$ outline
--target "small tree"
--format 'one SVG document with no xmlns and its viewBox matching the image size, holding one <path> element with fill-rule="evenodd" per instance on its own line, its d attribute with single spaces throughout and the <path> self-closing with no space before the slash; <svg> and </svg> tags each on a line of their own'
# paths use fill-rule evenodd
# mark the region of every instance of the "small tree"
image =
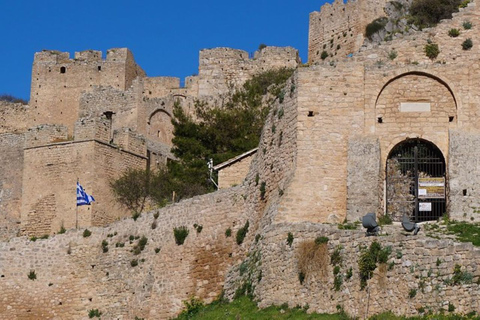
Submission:
<svg viewBox="0 0 480 320">
<path fill-rule="evenodd" d="M 127 169 L 118 179 L 111 182 L 110 186 L 117 201 L 128 209 L 132 211 L 134 215 L 138 215 L 143 209 L 148 196 L 149 184 L 149 175 L 146 170 L 136 169 Z"/>
</svg>

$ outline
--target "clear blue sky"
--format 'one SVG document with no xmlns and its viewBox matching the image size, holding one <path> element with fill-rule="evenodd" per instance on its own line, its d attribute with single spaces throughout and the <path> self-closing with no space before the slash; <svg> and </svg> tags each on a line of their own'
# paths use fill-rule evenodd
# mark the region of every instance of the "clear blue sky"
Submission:
<svg viewBox="0 0 480 320">
<path fill-rule="evenodd" d="M 73 52 L 91 49 L 100 50 L 105 54 L 107 49 L 117 47 L 128 47 L 133 53 L 136 61 L 146 72 L 148 76 L 173 76 L 183 78 L 198 72 L 198 53 L 202 48 L 229 47 L 254 52 L 261 43 L 277 46 L 293 46 L 299 50 L 302 61 L 306 62 L 307 57 L 309 12 L 318 11 L 325 0 L 258 0 L 252 1 L 186 0 L 182 1 L 168 0 L 127 1 L 123 0 L 68 1 L 50 0 L 0 0 L 0 27 L 2 38 L 0 49 L 0 94 L 11 94 L 17 97 L 29 100 L 30 91 L 31 69 L 34 53 L 43 49 L 67 51 L 73 56 Z"/>
</svg>

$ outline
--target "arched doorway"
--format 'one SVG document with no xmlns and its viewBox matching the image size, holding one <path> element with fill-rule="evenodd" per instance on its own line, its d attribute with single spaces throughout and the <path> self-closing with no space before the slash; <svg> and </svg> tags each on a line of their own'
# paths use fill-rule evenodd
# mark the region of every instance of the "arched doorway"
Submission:
<svg viewBox="0 0 480 320">
<path fill-rule="evenodd" d="M 433 143 L 420 139 L 407 139 L 395 146 L 391 151 L 387 159 L 386 172 L 386 196 L 387 212 L 394 220 L 399 221 L 404 214 L 408 215 L 413 221 L 422 221 L 435 220 L 441 217 L 446 211 L 446 191 L 445 160 L 443 154 Z"/>
</svg>

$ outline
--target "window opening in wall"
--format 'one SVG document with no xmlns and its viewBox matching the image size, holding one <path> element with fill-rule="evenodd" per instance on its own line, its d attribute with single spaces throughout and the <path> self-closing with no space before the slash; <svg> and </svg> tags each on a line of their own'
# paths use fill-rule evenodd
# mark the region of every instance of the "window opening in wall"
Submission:
<svg viewBox="0 0 480 320">
<path fill-rule="evenodd" d="M 467 196 L 467 189 L 463 189 L 463 196 Z"/>
<path fill-rule="evenodd" d="M 98 66 L 98 71 L 101 71 L 102 69 L 102 67 L 100 66 Z"/>
<path fill-rule="evenodd" d="M 308 117 L 313 117 L 314 116 L 314 112 L 312 111 L 308 111 Z"/>
<path fill-rule="evenodd" d="M 417 221 L 427 221 L 436 220 L 441 217 L 446 211 L 446 169 L 445 160 L 442 153 L 434 144 L 424 140 L 416 138 L 417 139 L 408 139 L 396 145 L 389 154 L 386 166 L 386 196 L 387 212 L 395 221 L 399 221 L 406 214 L 411 220 Z"/>
<path fill-rule="evenodd" d="M 377 120 L 378 123 L 383 123 L 383 118 L 382 117 L 378 117 Z"/>
<path fill-rule="evenodd" d="M 66 67 L 62 66 L 60 69 L 60 73 L 62 74 L 66 73 Z"/>
<path fill-rule="evenodd" d="M 449 122 L 453 122 L 454 118 L 454 116 L 449 116 Z"/>
</svg>

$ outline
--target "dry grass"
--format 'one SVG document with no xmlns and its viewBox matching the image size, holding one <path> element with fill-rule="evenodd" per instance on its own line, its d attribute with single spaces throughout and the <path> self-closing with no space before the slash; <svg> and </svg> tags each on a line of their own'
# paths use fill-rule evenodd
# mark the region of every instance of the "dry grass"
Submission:
<svg viewBox="0 0 480 320">
<path fill-rule="evenodd" d="M 317 278 L 325 278 L 327 275 L 327 267 L 329 263 L 329 259 L 327 243 L 316 244 L 314 240 L 309 241 L 305 241 L 299 244 L 297 255 L 299 272 L 304 274 L 306 280 L 311 280 Z"/>
</svg>

